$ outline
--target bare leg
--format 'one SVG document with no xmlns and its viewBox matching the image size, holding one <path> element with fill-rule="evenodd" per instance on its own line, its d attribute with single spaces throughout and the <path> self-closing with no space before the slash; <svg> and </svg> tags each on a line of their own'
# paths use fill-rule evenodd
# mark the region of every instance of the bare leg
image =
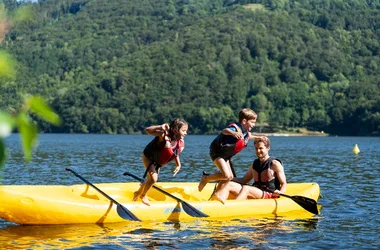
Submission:
<svg viewBox="0 0 380 250">
<path fill-rule="evenodd" d="M 137 201 L 138 199 L 139 197 L 140 199 L 141 194 L 143 191 L 145 187 L 146 179 L 142 184 L 141 182 L 139 189 L 135 192 L 134 193 L 133 201 Z M 146 170 L 147 171 L 148 171 L 147 169 L 152 163 L 143 153 L 142 155 L 142 159 L 144 166 Z"/>
<path fill-rule="evenodd" d="M 236 198 L 236 200 L 254 199 L 261 199 L 263 195 L 263 191 L 258 188 L 251 186 L 243 186 L 243 187 L 239 193 Z"/>
<path fill-rule="evenodd" d="M 150 188 L 157 182 L 158 178 L 158 174 L 155 169 L 154 165 L 150 165 L 152 166 L 154 166 L 149 169 L 148 174 L 147 179 L 145 183 L 144 188 L 140 196 L 143 203 L 149 206 L 150 206 L 150 203 L 146 195 Z"/>
<path fill-rule="evenodd" d="M 147 179 L 142 183 L 140 187 L 134 194 L 133 202 L 138 200 L 138 198 L 141 198 L 142 202 L 150 207 L 150 203 L 148 197 L 147 198 L 146 194 L 148 191 L 158 179 L 158 174 L 155 169 L 155 165 L 143 154 L 142 158 L 144 165 L 147 170 Z"/>
<path fill-rule="evenodd" d="M 137 201 L 141 194 L 145 184 L 145 182 L 143 183 L 141 183 L 139 188 L 138 190 L 134 192 L 134 196 L 132 200 L 135 201 Z"/>
<path fill-rule="evenodd" d="M 202 175 L 198 188 L 199 191 L 201 192 L 207 183 L 212 181 L 225 180 L 230 180 L 233 178 L 233 174 L 230 165 L 229 161 L 226 162 L 223 158 L 218 158 L 214 160 L 214 164 L 217 166 L 220 171 L 219 173 L 216 173 L 208 175 Z"/>
<path fill-rule="evenodd" d="M 242 185 L 239 184 L 234 182 L 226 181 L 222 181 L 219 185 L 217 190 L 214 195 L 215 199 L 219 200 L 221 203 L 225 204 L 225 202 L 231 194 L 234 197 L 236 197 L 240 192 L 242 188 Z"/>
</svg>

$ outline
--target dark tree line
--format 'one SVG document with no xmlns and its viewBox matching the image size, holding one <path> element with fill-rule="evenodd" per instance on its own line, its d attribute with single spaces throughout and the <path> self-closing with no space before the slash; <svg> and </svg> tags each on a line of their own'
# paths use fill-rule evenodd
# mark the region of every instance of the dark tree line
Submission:
<svg viewBox="0 0 380 250">
<path fill-rule="evenodd" d="M 32 5 L 36 12 L 35 20 L 15 26 L 2 44 L 19 62 L 17 79 L 0 79 L 0 109 L 17 108 L 23 93 L 40 94 L 51 104 L 64 121 L 63 126 L 58 128 L 42 123 L 42 130 L 47 132 L 80 133 L 140 133 L 147 125 L 165 122 L 175 117 L 184 117 L 190 124 L 191 133 L 215 133 L 229 122 L 237 119 L 237 112 L 243 107 L 250 107 L 259 113 L 259 122 L 273 126 L 294 127 L 304 127 L 340 135 L 380 135 L 380 121 L 379 69 L 380 61 L 380 0 L 306 0 L 302 1 L 272 0 L 253 1 L 207 0 L 110 0 L 106 2 L 98 0 L 44 0 Z M 14 1 L 3 1 L 12 8 L 16 8 Z"/>
</svg>

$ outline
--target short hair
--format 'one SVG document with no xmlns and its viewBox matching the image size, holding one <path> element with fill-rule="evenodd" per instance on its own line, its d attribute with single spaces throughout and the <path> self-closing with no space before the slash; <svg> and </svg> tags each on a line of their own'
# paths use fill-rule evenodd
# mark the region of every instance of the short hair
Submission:
<svg viewBox="0 0 380 250">
<path fill-rule="evenodd" d="M 254 144 L 255 145 L 261 142 L 265 144 L 264 145 L 268 148 L 270 148 L 270 139 L 268 137 L 264 136 L 262 137 L 258 137 L 260 138 L 255 139 Z"/>
<path fill-rule="evenodd" d="M 248 108 L 243 108 L 239 113 L 239 122 L 242 122 L 243 120 L 244 119 L 249 120 L 253 119 L 257 119 L 258 116 L 252 109 Z"/>
</svg>

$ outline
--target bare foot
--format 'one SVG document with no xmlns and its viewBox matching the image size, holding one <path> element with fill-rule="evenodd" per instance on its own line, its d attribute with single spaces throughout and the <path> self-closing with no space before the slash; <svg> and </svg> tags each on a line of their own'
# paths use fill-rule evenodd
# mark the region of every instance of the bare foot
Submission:
<svg viewBox="0 0 380 250">
<path fill-rule="evenodd" d="M 141 197 L 142 202 L 148 206 L 150 206 L 150 203 L 147 196 L 146 195 Z"/>
<path fill-rule="evenodd" d="M 199 193 L 200 192 L 201 192 L 207 183 L 206 179 L 206 175 L 202 175 L 200 182 L 198 186 Z"/>
<path fill-rule="evenodd" d="M 221 202 L 224 206 L 226 201 L 227 200 L 222 199 L 221 197 L 216 194 L 213 194 L 210 199 L 210 200 L 217 201 Z"/>
<path fill-rule="evenodd" d="M 225 205 L 225 200 L 221 198 L 221 197 L 216 194 L 214 194 L 215 199 L 219 201 L 224 205 Z"/>
</svg>

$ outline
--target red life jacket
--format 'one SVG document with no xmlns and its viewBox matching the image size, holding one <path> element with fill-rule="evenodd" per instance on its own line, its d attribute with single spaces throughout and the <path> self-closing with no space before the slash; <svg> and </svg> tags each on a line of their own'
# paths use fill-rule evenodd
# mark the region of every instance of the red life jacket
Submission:
<svg viewBox="0 0 380 250">
<path fill-rule="evenodd" d="M 170 147 L 166 148 L 165 145 L 161 150 L 159 159 L 157 163 L 161 165 L 163 165 L 171 161 L 182 152 L 185 146 L 183 140 L 178 140 L 180 141 L 176 141 L 176 143 L 174 147 Z"/>
<path fill-rule="evenodd" d="M 234 155 L 238 153 L 244 149 L 247 146 L 249 137 L 250 136 L 250 132 L 249 132 L 243 137 L 245 138 L 238 139 L 235 145 Z M 242 131 L 240 127 L 235 123 L 233 123 L 228 126 L 234 126 L 239 133 L 242 133 Z"/>
<path fill-rule="evenodd" d="M 247 146 L 249 137 L 250 137 L 250 133 L 249 132 L 243 137 L 245 138 L 237 139 L 231 135 L 225 135 L 221 133 L 214 139 L 210 146 L 210 154 L 216 154 L 225 159 L 231 158 L 233 156 L 241 151 Z M 238 132 L 242 133 L 242 129 L 236 123 L 232 123 L 227 127 L 234 127 L 237 131 Z"/>
<path fill-rule="evenodd" d="M 144 151 L 144 155 L 153 162 L 154 162 L 162 166 L 163 165 L 171 161 L 182 152 L 185 146 L 184 141 L 182 140 L 177 141 L 174 147 L 165 148 L 166 141 L 164 140 L 160 141 L 160 137 L 156 136 L 145 148 Z"/>
</svg>

